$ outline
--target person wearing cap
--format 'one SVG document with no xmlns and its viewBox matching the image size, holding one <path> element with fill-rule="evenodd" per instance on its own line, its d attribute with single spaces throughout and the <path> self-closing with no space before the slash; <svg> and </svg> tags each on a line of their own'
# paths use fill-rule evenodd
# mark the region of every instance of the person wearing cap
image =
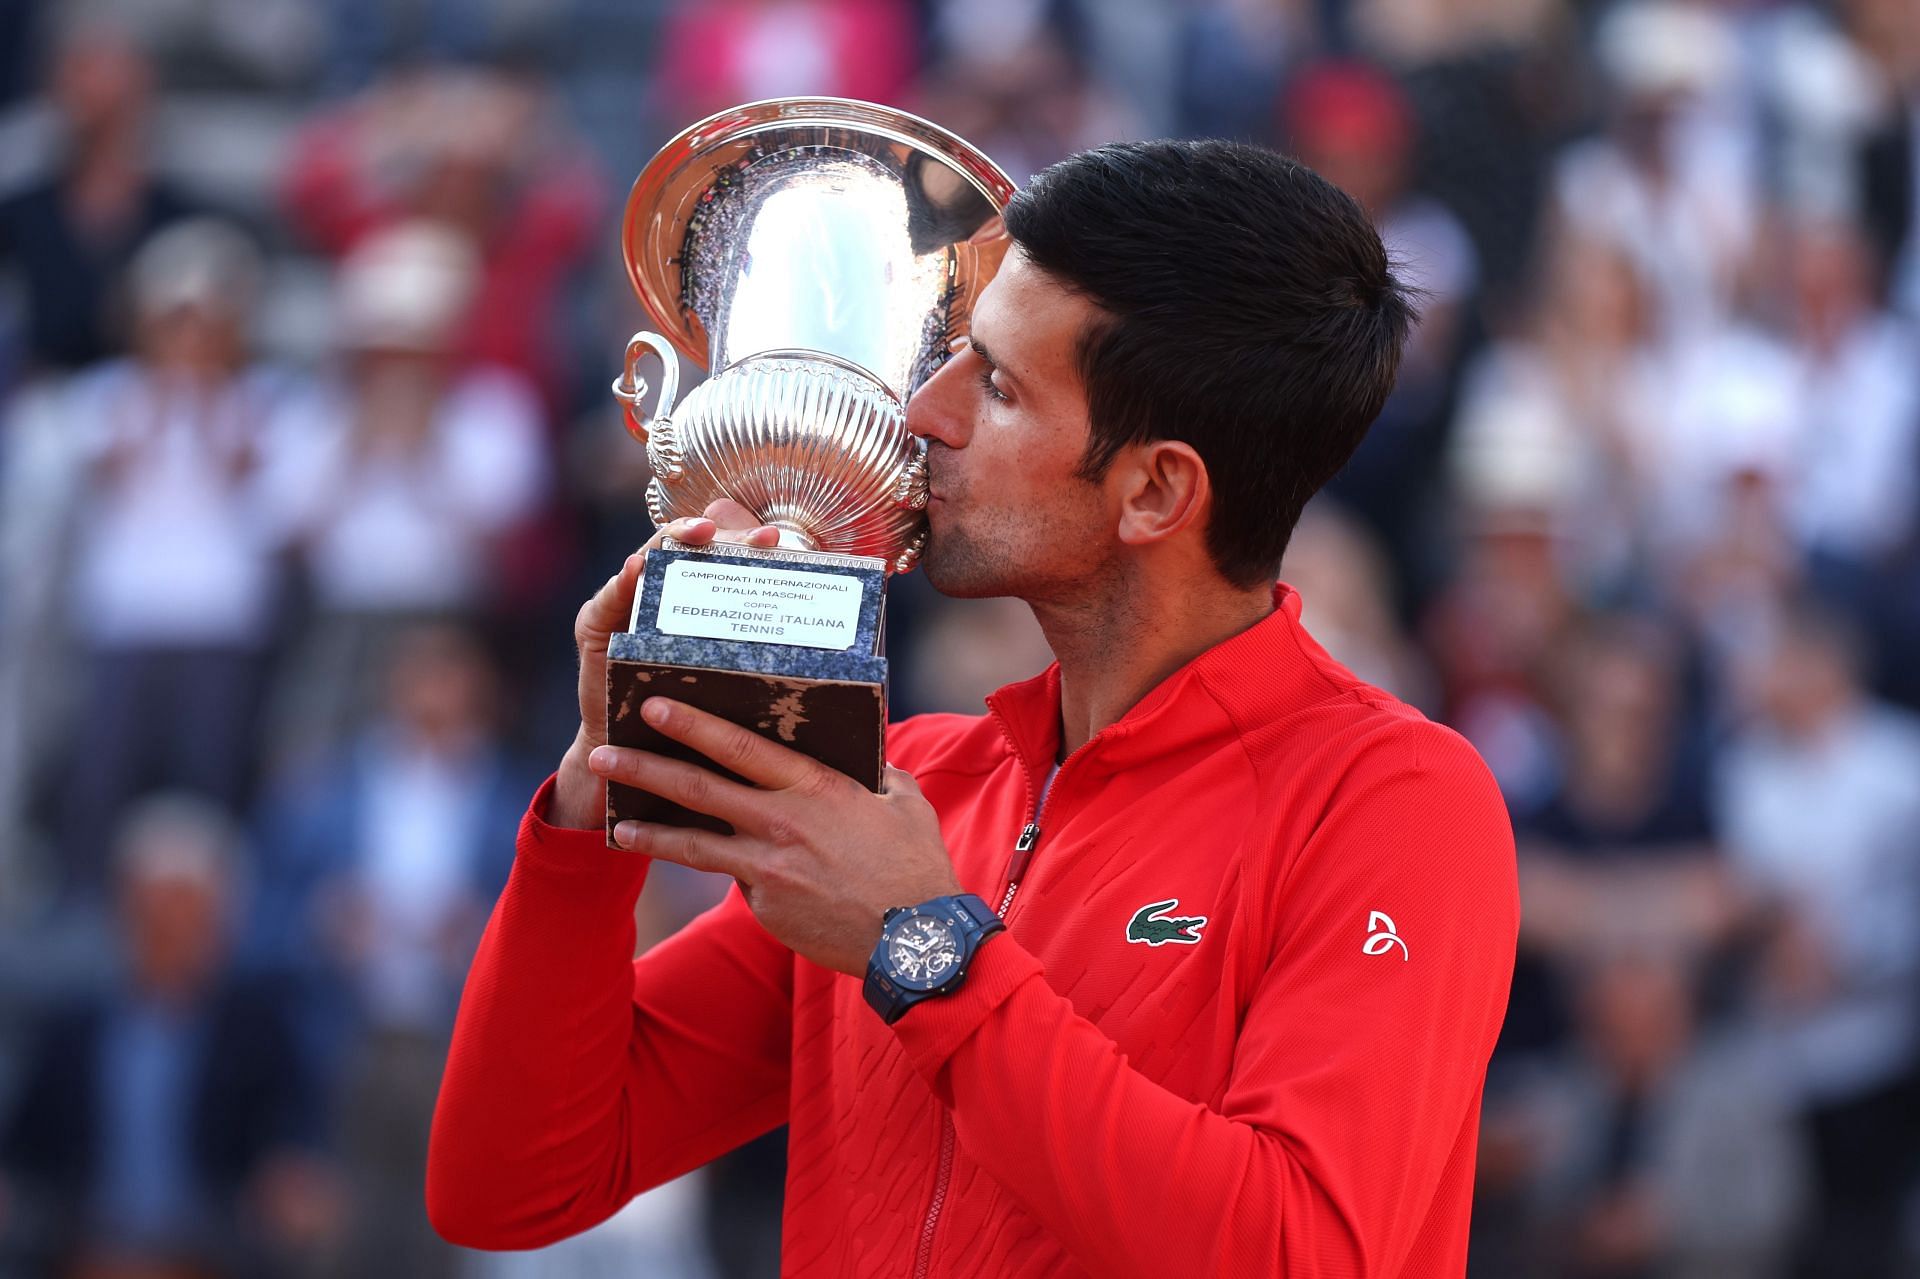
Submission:
<svg viewBox="0 0 1920 1279">
<path fill-rule="evenodd" d="M 28 412 L 71 439 L 77 464 L 63 541 L 68 552 L 64 608 L 82 651 L 83 705 L 71 722 L 85 725 L 86 739 L 69 772 L 64 850 L 76 874 L 91 877 L 121 806 L 147 786 L 180 786 L 234 805 L 245 796 L 264 662 L 284 584 L 279 558 L 288 532 L 274 496 L 272 421 L 301 384 L 296 374 L 250 356 L 247 337 L 264 268 L 248 236 L 226 222 L 192 218 L 158 233 L 134 257 L 125 283 L 134 323 L 134 353 L 94 368 Z"/>
<path fill-rule="evenodd" d="M 1553 176 L 1552 207 L 1555 216 L 1581 233 L 1612 241 L 1633 259 L 1653 286 L 1660 332 L 1671 342 L 1707 335 L 1728 316 L 1759 229 L 1760 195 L 1753 157 L 1761 147 L 1752 128 L 1729 104 L 1737 89 L 1740 54 L 1736 33 L 1725 11 L 1676 0 L 1634 0 L 1608 9 L 1595 35 L 1596 52 L 1608 96 L 1608 132 L 1571 145 L 1560 157 Z"/>
<path fill-rule="evenodd" d="M 274 738 L 309 750 L 339 741 L 355 724 L 373 687 L 368 677 L 390 639 L 423 617 L 476 614 L 493 600 L 500 540 L 544 501 L 551 481 L 540 400 L 528 379 L 511 368 L 467 361 L 459 343 L 481 276 L 480 255 L 464 232 L 423 218 L 371 232 L 342 260 L 336 280 L 334 328 L 338 370 L 321 393 L 300 406 L 303 486 L 289 501 L 288 517 L 297 525 L 316 615 L 276 707 Z"/>
</svg>

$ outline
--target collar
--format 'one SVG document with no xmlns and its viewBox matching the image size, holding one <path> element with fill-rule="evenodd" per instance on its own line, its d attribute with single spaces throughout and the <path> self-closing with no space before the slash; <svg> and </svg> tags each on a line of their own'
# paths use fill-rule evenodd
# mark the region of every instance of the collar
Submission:
<svg viewBox="0 0 1920 1279">
<path fill-rule="evenodd" d="M 1301 599 L 1297 591 L 1283 583 L 1275 584 L 1275 611 L 1258 623 L 1199 654 L 1155 686 L 1116 722 L 1106 726 L 1073 755 L 1099 761 L 1105 772 L 1165 754 L 1205 738 L 1239 734 L 1238 724 L 1268 719 L 1346 680 L 1329 679 L 1340 669 L 1300 626 Z M 1012 751 L 1034 779 L 1046 777 L 1059 757 L 1061 676 L 1057 662 L 1035 677 L 1003 687 L 986 700 Z"/>
</svg>

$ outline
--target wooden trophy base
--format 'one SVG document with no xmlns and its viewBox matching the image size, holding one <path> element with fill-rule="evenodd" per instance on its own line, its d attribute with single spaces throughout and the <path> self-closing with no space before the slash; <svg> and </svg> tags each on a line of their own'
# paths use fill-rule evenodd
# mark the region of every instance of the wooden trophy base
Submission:
<svg viewBox="0 0 1920 1279">
<path fill-rule="evenodd" d="M 886 659 L 878 654 L 885 573 L 882 560 L 741 547 L 687 548 L 670 542 L 647 556 L 629 631 L 613 636 L 607 662 L 608 741 L 691 762 L 733 776 L 696 752 L 659 734 L 639 714 L 645 698 L 659 694 L 709 712 L 821 761 L 878 792 L 885 764 Z M 632 787 L 609 784 L 606 819 L 609 844 L 614 823 L 628 819 L 730 832 L 727 824 Z"/>
</svg>

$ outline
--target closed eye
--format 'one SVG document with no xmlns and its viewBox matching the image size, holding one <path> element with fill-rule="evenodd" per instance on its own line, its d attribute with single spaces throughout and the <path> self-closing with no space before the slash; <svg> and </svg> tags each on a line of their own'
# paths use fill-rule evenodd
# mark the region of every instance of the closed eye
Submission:
<svg viewBox="0 0 1920 1279">
<path fill-rule="evenodd" d="M 970 348 L 981 364 L 980 379 L 981 386 L 989 398 L 1003 403 L 1010 402 L 1010 397 L 1001 391 L 994 383 L 992 379 L 998 367 L 992 356 L 983 344 L 975 337 L 969 337 L 967 341 Z"/>
<path fill-rule="evenodd" d="M 993 382 L 993 376 L 994 370 L 992 366 L 982 361 L 979 377 L 981 386 L 989 398 L 1003 403 L 1010 402 L 1010 398 L 1000 391 Z"/>
</svg>

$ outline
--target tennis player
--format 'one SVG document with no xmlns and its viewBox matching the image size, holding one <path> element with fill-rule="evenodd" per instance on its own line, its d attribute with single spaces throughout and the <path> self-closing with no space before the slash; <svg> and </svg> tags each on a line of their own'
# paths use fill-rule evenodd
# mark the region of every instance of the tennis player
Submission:
<svg viewBox="0 0 1920 1279">
<path fill-rule="evenodd" d="M 1352 454 L 1389 392 L 1413 312 L 1362 209 L 1306 168 L 1269 151 L 1220 141 L 1105 146 L 1055 165 L 1014 198 L 1006 217 L 1016 247 L 977 305 L 971 339 L 911 400 L 909 426 L 930 443 L 929 581 L 951 596 L 1017 595 L 1034 609 L 1058 664 L 992 696 L 986 716 L 930 715 L 893 725 L 883 794 L 754 734 L 660 697 L 642 707 L 651 724 L 750 784 L 603 741 L 604 652 L 628 614 L 639 555 L 579 612 L 581 731 L 520 827 L 516 864 L 469 977 L 433 1132 L 427 1199 L 434 1223 L 449 1240 L 486 1249 L 535 1247 L 595 1225 L 635 1196 L 783 1123 L 790 1126 L 781 1269 L 789 1276 L 1459 1276 L 1464 1272 L 1483 1075 L 1504 1011 L 1519 915 L 1511 829 L 1493 779 L 1465 741 L 1342 668 L 1300 626 L 1300 598 L 1275 576 L 1301 508 Z M 635 961 L 634 906 L 656 859 L 734 878 L 726 901 Z M 624 823 L 607 849 L 600 818 L 609 778 L 725 819 L 735 835 Z M 680 540 L 772 540 L 725 504 L 670 530 Z"/>
</svg>

